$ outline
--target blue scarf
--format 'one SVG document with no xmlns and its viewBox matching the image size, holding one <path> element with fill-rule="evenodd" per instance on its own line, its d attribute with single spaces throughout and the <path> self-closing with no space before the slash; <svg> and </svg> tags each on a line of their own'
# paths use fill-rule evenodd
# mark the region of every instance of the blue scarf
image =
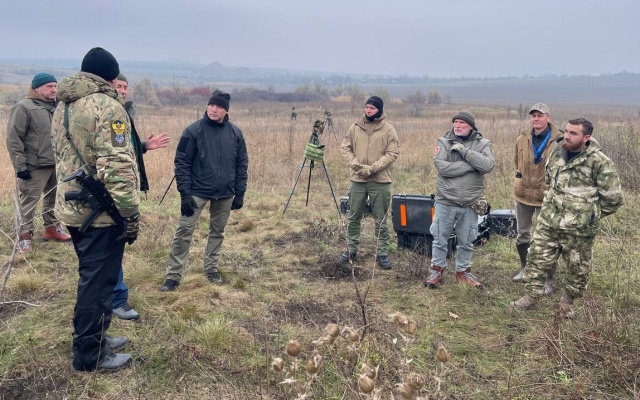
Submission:
<svg viewBox="0 0 640 400">
<path fill-rule="evenodd" d="M 548 126 L 546 132 L 546 134 L 544 139 L 537 148 L 535 144 L 535 143 L 532 139 L 532 146 L 534 154 L 534 164 L 537 164 L 541 162 L 543 153 L 550 138 L 551 134 L 551 130 Z"/>
</svg>

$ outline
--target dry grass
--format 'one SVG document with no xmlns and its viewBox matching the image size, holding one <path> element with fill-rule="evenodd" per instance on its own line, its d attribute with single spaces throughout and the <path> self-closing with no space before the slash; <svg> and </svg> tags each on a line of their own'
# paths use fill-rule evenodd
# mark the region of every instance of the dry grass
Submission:
<svg viewBox="0 0 640 400">
<path fill-rule="evenodd" d="M 306 360 L 327 322 L 363 329 L 362 309 L 354 285 L 363 293 L 368 288 L 365 304 L 369 331 L 355 349 L 342 339 L 321 348 L 325 363 L 307 392 L 311 398 L 362 398 L 357 382 L 363 363 L 381 366 L 375 385 L 388 399 L 406 377 L 407 368 L 428 378 L 421 395 L 450 399 L 608 399 L 639 398 L 640 351 L 638 250 L 639 198 L 634 190 L 627 190 L 627 206 L 603 225 L 603 233 L 596 243 L 592 283 L 584 300 L 578 303 L 578 320 L 563 323 L 553 315 L 557 298 L 546 299 L 537 310 L 526 313 L 511 313 L 506 304 L 523 293 L 522 287 L 509 281 L 518 259 L 512 238 L 494 237 L 474 254 L 474 270 L 489 284 L 483 292 L 453 284 L 450 274 L 443 288 L 431 292 L 421 287 L 430 259 L 392 247 L 393 271 L 374 269 L 373 223 L 367 218 L 363 226 L 362 259 L 353 272 L 335 267 L 335 260 L 344 247 L 344 217 L 338 215 L 322 168 L 313 168 L 308 208 L 305 204 L 309 171 L 305 168 L 284 217 L 281 213 L 300 168 L 312 125 L 327 105 L 298 106 L 298 122 L 289 123 L 290 104 L 232 104 L 231 117 L 245 133 L 250 159 L 249 182 L 244 209 L 231 213 L 220 269 L 229 285 L 212 286 L 202 274 L 208 215 L 204 215 L 194 238 L 184 281 L 176 293 L 157 292 L 163 279 L 169 246 L 179 214 L 179 199 L 173 187 L 161 207 L 157 204 L 173 174 L 173 155 L 182 129 L 204 113 L 204 109 L 139 109 L 136 126 L 146 135 L 167 130 L 172 136 L 170 148 L 147 153 L 145 157 L 151 188 L 144 202 L 140 239 L 125 254 L 125 279 L 130 288 L 130 301 L 143 316 L 140 324 L 114 320 L 110 333 L 130 336 L 129 351 L 136 361 L 133 367 L 111 375 L 74 373 L 70 367 L 71 322 L 77 278 L 75 254 L 70 246 L 34 240 L 35 253 L 14 266 L 4 301 L 27 301 L 41 307 L 12 303 L 0 306 L 0 399 L 64 398 L 83 399 L 215 399 L 292 398 L 298 393 L 280 382 L 270 367 L 272 357 L 282 357 L 285 344 L 292 338 L 302 343 L 301 359 Z M 430 159 L 436 138 L 448 129 L 455 107 L 440 105 L 426 110 L 424 118 L 411 118 L 409 108 L 394 102 L 387 111 L 400 136 L 402 153 L 394 168 L 394 192 L 429 194 L 435 190 L 435 173 Z M 554 120 L 563 124 L 569 117 L 586 116 L 594 122 L 598 139 L 620 167 L 626 189 L 636 188 L 638 119 L 634 110 L 558 105 Z M 512 150 L 515 137 L 527 123 L 501 105 L 462 106 L 475 112 L 482 132 L 493 141 L 498 164 L 487 178 L 487 196 L 495 208 L 511 208 Z M 349 114 L 349 104 L 333 103 L 335 132 L 325 132 L 320 140 L 327 145 L 326 164 L 336 196 L 347 194 L 348 176 L 338 148 L 343 134 L 356 116 Z M 4 145 L 0 148 L 0 229 L 11 236 L 13 219 L 10 193 L 15 183 Z M 399 311 L 411 316 L 419 324 L 415 342 L 403 351 L 398 330 L 386 321 L 386 315 Z M 442 343 L 448 350 L 451 359 L 444 365 L 435 359 L 436 350 Z M 1 264 L 7 260 L 12 244 L 5 236 L 0 242 Z M 0 107 L 0 137 L 4 138 L 8 110 Z"/>
</svg>

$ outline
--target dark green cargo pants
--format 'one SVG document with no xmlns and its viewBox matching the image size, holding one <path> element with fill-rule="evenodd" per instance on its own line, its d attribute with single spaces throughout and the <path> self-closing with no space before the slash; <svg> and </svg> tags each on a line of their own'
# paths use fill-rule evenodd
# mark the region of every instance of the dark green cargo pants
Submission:
<svg viewBox="0 0 640 400">
<path fill-rule="evenodd" d="M 348 221 L 347 236 L 347 243 L 349 252 L 356 254 L 358 249 L 361 231 L 361 221 L 365 210 L 367 195 L 370 199 L 372 212 L 375 222 L 375 230 L 374 234 L 377 239 L 377 256 L 387 255 L 389 242 L 389 233 L 386 221 L 391 197 L 390 191 L 391 183 L 365 182 L 351 182 L 349 194 L 349 203 L 350 209 Z"/>
</svg>

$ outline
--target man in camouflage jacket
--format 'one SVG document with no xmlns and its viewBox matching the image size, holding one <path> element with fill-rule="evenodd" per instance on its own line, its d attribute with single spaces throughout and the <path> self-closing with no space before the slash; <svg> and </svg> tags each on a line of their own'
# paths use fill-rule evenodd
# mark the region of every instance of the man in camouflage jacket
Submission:
<svg viewBox="0 0 640 400">
<path fill-rule="evenodd" d="M 112 293 L 117 281 L 124 251 L 125 241 L 132 243 L 137 237 L 139 197 L 138 193 L 139 181 L 134 153 L 131 144 L 130 122 L 115 89 L 115 80 L 119 73 L 119 66 L 112 54 L 101 48 L 94 48 L 87 53 L 82 62 L 81 72 L 74 76 L 62 79 L 58 86 L 58 97 L 60 102 L 53 116 L 52 137 L 56 160 L 57 178 L 61 182 L 57 195 L 55 212 L 58 217 L 67 225 L 79 262 L 79 277 L 74 315 L 73 352 L 73 368 L 81 371 L 118 369 L 128 364 L 131 358 L 128 354 L 117 354 L 112 351 L 125 345 L 128 340 L 124 337 L 113 337 L 105 336 L 112 318 Z M 94 219 L 84 233 L 79 229 L 92 212 L 90 205 L 77 200 L 65 201 L 65 192 L 82 190 L 76 179 L 63 183 L 64 178 L 81 168 L 104 184 L 106 190 L 111 196 L 120 214 L 127 222 L 125 229 L 104 212 Z"/>
<path fill-rule="evenodd" d="M 615 213 L 623 204 L 623 195 L 619 178 L 612 161 L 603 154 L 597 141 L 591 136 L 594 126 L 583 117 L 568 121 L 563 138 L 559 138 L 546 166 L 546 182 L 548 186 L 543 202 L 532 244 L 528 255 L 524 281 L 528 293 L 520 299 L 511 303 L 514 308 L 521 310 L 532 308 L 538 301 L 543 292 L 543 287 L 548 270 L 553 266 L 561 254 L 567 265 L 565 292 L 560 300 L 559 313 L 566 318 L 575 318 L 573 300 L 580 297 L 586 289 L 591 268 L 592 248 L 601 218 Z"/>
</svg>

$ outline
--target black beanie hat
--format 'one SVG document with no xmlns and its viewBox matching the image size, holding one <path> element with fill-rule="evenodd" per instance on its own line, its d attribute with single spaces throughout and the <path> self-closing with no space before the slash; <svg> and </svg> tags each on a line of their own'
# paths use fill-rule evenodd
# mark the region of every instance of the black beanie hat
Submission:
<svg viewBox="0 0 640 400">
<path fill-rule="evenodd" d="M 370 97 L 369 97 L 365 104 L 370 104 L 377 108 L 380 114 L 382 114 L 383 110 L 383 99 L 377 96 L 372 96 Z"/>
<path fill-rule="evenodd" d="M 468 124 L 473 128 L 473 130 L 477 131 L 477 129 L 475 123 L 475 118 L 473 114 L 469 112 L 465 111 L 461 111 L 452 117 L 452 122 L 456 120 L 457 119 L 465 121 Z"/>
<path fill-rule="evenodd" d="M 227 93 L 223 92 L 219 90 L 215 90 L 217 91 L 214 91 L 209 99 L 208 104 L 209 105 L 213 104 L 224 108 L 228 113 L 229 109 L 230 95 Z"/>
<path fill-rule="evenodd" d="M 104 49 L 99 47 L 94 47 L 85 56 L 82 61 L 81 70 L 83 72 L 91 73 L 100 77 L 107 81 L 112 81 L 117 78 L 120 72 L 118 63 L 114 56 L 111 53 Z"/>
</svg>

